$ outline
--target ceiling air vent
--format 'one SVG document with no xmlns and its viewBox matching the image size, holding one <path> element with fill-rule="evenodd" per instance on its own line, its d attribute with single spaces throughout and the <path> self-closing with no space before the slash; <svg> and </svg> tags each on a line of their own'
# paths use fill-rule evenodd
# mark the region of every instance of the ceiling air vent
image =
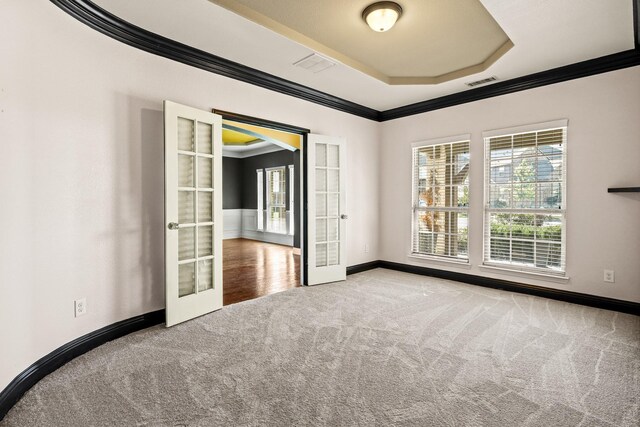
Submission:
<svg viewBox="0 0 640 427">
<path fill-rule="evenodd" d="M 294 63 L 293 65 L 303 68 L 312 72 L 317 73 L 327 69 L 337 64 L 336 63 L 316 53 L 314 53 Z"/>
<path fill-rule="evenodd" d="M 492 76 L 484 79 L 465 83 L 467 86 L 472 87 L 473 87 L 485 84 L 491 82 L 498 80 L 496 76 Z"/>
</svg>

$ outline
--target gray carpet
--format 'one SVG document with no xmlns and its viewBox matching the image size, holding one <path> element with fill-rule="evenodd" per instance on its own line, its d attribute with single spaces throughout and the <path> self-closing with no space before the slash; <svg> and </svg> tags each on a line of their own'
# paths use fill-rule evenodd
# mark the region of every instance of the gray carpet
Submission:
<svg viewBox="0 0 640 427">
<path fill-rule="evenodd" d="M 292 290 L 232 306 L 173 328 L 154 327 L 109 343 L 72 361 L 37 384 L 8 414 L 1 426 L 88 426 L 93 425 L 206 426 L 373 425 L 416 426 L 637 426 L 639 421 L 640 317 L 419 276 L 378 269 L 348 277 L 347 282 Z"/>
</svg>

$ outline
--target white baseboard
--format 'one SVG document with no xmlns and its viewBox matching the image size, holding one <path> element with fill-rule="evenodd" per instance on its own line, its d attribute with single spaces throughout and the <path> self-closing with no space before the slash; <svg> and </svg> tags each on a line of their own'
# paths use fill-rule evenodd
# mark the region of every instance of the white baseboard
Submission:
<svg viewBox="0 0 640 427">
<path fill-rule="evenodd" d="M 278 244 L 282 245 L 293 246 L 293 236 L 283 234 L 267 232 L 247 231 L 243 230 L 242 237 L 248 239 L 262 241 L 262 242 Z"/>
</svg>

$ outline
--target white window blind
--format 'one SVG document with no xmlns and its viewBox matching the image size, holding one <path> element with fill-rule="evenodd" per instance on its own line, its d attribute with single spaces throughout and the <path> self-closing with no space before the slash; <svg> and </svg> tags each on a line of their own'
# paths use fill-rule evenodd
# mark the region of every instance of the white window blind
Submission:
<svg viewBox="0 0 640 427">
<path fill-rule="evenodd" d="M 565 274 L 565 250 L 566 134 L 566 121 L 538 125 L 538 130 L 532 130 L 530 125 L 526 131 L 501 134 L 496 130 L 489 136 L 485 135 L 485 196 L 484 235 L 484 264 L 544 273 Z"/>
<path fill-rule="evenodd" d="M 294 216 L 294 212 L 295 200 L 294 196 L 295 192 L 294 187 L 294 166 L 289 164 L 289 209 L 288 213 L 289 219 L 289 234 L 294 236 L 295 231 Z"/>
<path fill-rule="evenodd" d="M 263 184 L 263 170 L 258 168 L 257 173 L 257 231 L 264 231 L 264 215 L 263 210 L 264 206 L 263 197 L 263 193 L 264 189 Z"/>
<path fill-rule="evenodd" d="M 266 229 L 270 232 L 285 234 L 287 233 L 286 202 L 286 182 L 285 167 L 279 167 L 266 169 L 267 177 L 267 220 Z"/>
<path fill-rule="evenodd" d="M 426 255 L 468 261 L 468 215 L 469 193 L 469 164 L 470 158 L 469 141 L 457 141 L 431 145 L 413 146 L 413 210 L 412 253 L 416 255 Z"/>
</svg>

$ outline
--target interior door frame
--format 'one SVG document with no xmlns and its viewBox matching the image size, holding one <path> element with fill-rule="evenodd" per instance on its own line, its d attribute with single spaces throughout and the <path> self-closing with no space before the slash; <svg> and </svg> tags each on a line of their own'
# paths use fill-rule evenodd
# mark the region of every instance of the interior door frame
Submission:
<svg viewBox="0 0 640 427">
<path fill-rule="evenodd" d="M 300 199 L 298 205 L 301 213 L 300 217 L 301 225 L 300 241 L 301 257 L 300 273 L 301 275 L 301 283 L 304 287 L 308 285 L 308 239 L 306 238 L 308 234 L 308 209 L 307 172 L 308 168 L 307 155 L 309 129 L 274 121 L 216 109 L 213 109 L 212 112 L 221 116 L 223 120 L 229 120 L 295 134 L 301 135 L 302 141 L 300 152 L 300 163 L 301 167 L 299 173 L 302 197 Z"/>
</svg>

